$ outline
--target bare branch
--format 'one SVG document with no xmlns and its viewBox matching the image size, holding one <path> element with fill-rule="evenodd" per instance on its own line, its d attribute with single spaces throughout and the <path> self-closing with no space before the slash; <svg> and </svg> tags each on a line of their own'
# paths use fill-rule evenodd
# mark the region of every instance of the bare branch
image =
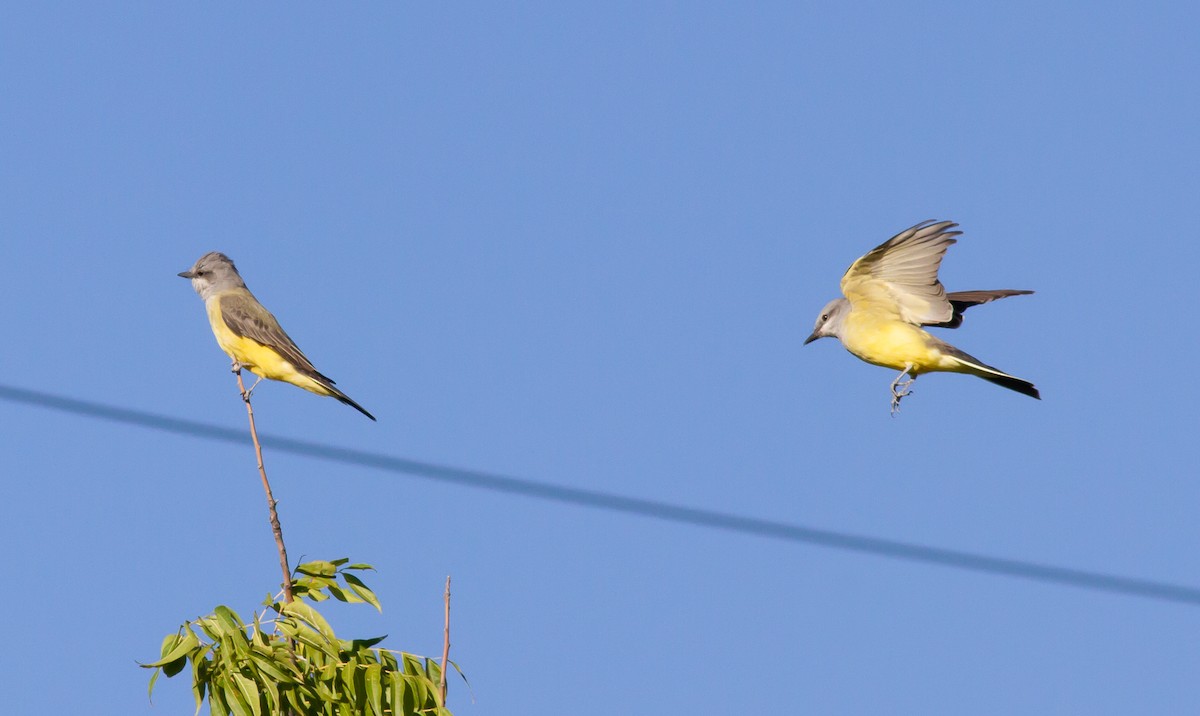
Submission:
<svg viewBox="0 0 1200 716">
<path fill-rule="evenodd" d="M 250 399 L 250 392 L 245 389 L 241 373 L 241 366 L 235 363 L 233 371 L 236 375 L 238 388 L 247 410 L 251 435 L 257 460 L 257 465 L 266 496 L 269 512 L 269 519 L 276 543 L 283 577 L 284 602 L 291 603 L 293 598 L 291 574 L 288 564 L 288 559 L 276 508 L 276 501 L 273 496 L 265 470 L 261 447 L 256 428 L 255 421 Z"/>
<path fill-rule="evenodd" d="M 440 683 L 439 685 L 442 707 L 446 708 L 447 686 L 447 677 L 448 657 L 450 645 L 450 589 L 451 579 L 449 574 L 446 579 L 444 596 L 445 618 L 443 650 L 441 664 Z"/>
</svg>

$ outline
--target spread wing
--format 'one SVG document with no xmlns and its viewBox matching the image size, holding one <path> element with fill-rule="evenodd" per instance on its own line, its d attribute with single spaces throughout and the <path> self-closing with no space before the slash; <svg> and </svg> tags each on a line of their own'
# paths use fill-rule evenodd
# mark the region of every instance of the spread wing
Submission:
<svg viewBox="0 0 1200 716">
<path fill-rule="evenodd" d="M 222 318 L 226 324 L 235 334 L 249 339 L 274 350 L 301 372 L 333 383 L 333 381 L 320 374 L 285 332 L 273 315 L 247 291 L 228 294 L 220 297 L 220 306 Z"/>
<path fill-rule="evenodd" d="M 840 281 L 842 292 L 855 308 L 866 307 L 879 314 L 917 325 L 944 323 L 953 320 L 954 310 L 937 276 L 941 261 L 947 249 L 961 232 L 950 230 L 958 224 L 949 221 L 937 222 L 930 220 L 918 224 L 898 234 L 854 262 Z"/>
</svg>

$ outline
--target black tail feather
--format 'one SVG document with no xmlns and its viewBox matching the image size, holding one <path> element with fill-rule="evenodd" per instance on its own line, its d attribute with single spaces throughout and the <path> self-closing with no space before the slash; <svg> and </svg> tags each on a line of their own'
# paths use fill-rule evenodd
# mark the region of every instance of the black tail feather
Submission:
<svg viewBox="0 0 1200 716">
<path fill-rule="evenodd" d="M 969 354 L 947 343 L 935 339 L 937 348 L 942 352 L 957 358 L 970 374 L 975 375 L 995 384 L 1040 400 L 1040 394 L 1036 387 L 1030 382 L 1008 374 L 975 358 Z"/>
<path fill-rule="evenodd" d="M 340 391 L 333 387 L 335 397 L 341 402 L 354 408 L 373 421 L 377 421 L 375 417 L 360 405 Z"/>
<path fill-rule="evenodd" d="M 314 370 L 305 373 L 322 385 L 325 389 L 329 391 L 328 394 L 341 402 L 354 408 L 373 421 L 377 421 L 375 417 L 360 405 L 336 387 L 334 381 L 330 378 Z"/>
<path fill-rule="evenodd" d="M 1005 374 L 993 374 L 980 372 L 975 374 L 985 380 L 1009 389 L 1040 400 L 1040 394 L 1036 387 L 1030 382 Z"/>
</svg>

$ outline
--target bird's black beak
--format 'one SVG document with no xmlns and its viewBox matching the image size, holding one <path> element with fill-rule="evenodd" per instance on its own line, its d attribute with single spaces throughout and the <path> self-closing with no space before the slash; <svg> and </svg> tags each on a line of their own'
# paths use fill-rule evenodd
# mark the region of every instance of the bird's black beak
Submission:
<svg viewBox="0 0 1200 716">
<path fill-rule="evenodd" d="M 806 345 L 822 337 L 815 331 L 807 337 L 803 344 Z"/>
<path fill-rule="evenodd" d="M 186 271 L 176 274 L 180 277 L 190 279 L 195 277 L 194 273 L 190 271 Z"/>
</svg>

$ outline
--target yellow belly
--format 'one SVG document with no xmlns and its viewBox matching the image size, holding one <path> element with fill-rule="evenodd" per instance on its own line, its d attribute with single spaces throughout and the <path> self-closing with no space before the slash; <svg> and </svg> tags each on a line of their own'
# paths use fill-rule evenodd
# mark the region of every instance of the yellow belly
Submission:
<svg viewBox="0 0 1200 716">
<path fill-rule="evenodd" d="M 233 360 L 260 377 L 289 383 L 321 395 L 331 395 L 330 390 L 312 378 L 297 371 L 294 366 L 276 351 L 253 340 L 236 334 L 227 326 L 220 313 L 219 300 L 212 300 L 207 303 L 206 308 L 212 329 L 219 346 Z"/>
<path fill-rule="evenodd" d="M 919 327 L 894 319 L 877 319 L 860 311 L 852 311 L 845 319 L 841 336 L 842 343 L 850 353 L 869 363 L 900 370 L 910 367 L 910 373 L 914 375 L 936 370 L 944 370 L 945 357 L 937 347 L 935 339 Z"/>
</svg>

